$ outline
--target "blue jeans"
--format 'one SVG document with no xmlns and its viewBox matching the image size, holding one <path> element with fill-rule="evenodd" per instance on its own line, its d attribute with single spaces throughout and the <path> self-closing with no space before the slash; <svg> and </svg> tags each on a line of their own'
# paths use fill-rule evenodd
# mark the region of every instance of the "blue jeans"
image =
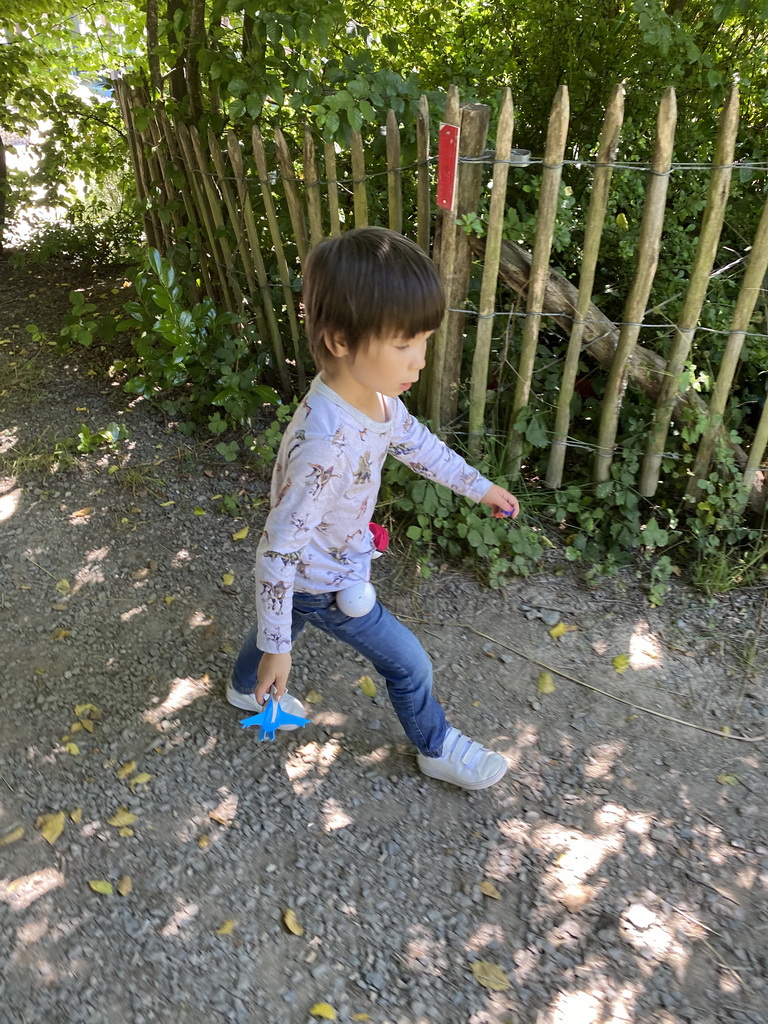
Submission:
<svg viewBox="0 0 768 1024">
<path fill-rule="evenodd" d="M 336 608 L 333 593 L 314 595 L 295 592 L 293 601 L 292 642 L 296 639 L 306 624 L 311 623 L 327 633 L 340 639 L 370 660 L 375 668 L 385 680 L 390 701 L 408 737 L 421 753 L 430 756 L 439 756 L 448 727 L 443 709 L 432 694 L 432 666 L 429 658 L 416 636 L 378 602 L 367 615 L 354 618 L 346 616 Z M 233 687 L 240 692 L 253 692 L 257 681 L 257 668 L 262 655 L 256 643 L 257 630 L 254 625 L 247 635 L 233 669 Z"/>
</svg>

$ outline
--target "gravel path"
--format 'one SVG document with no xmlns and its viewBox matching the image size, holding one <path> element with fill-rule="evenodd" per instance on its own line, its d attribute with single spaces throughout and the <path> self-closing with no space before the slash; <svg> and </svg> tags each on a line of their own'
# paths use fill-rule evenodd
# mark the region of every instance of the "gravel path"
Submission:
<svg viewBox="0 0 768 1024">
<path fill-rule="evenodd" d="M 307 702 L 313 724 L 262 745 L 223 698 L 225 678 L 253 610 L 252 558 L 264 512 L 265 478 L 221 461 L 212 449 L 184 444 L 141 404 L 28 339 L 27 320 L 56 322 L 63 304 L 49 281 L 17 272 L 0 311 L 0 578 L 3 717 L 0 723 L 0 1021 L 57 1024 L 302 1024 L 318 1017 L 388 1024 L 661 1024 L 768 1021 L 768 837 L 764 743 L 741 740 L 768 732 L 765 656 L 758 630 L 764 592 L 740 592 L 709 601 L 679 585 L 664 608 L 653 610 L 629 577 L 589 591 L 555 553 L 543 574 L 492 593 L 450 566 L 420 586 L 405 555 L 390 554 L 376 562 L 380 595 L 417 631 L 436 662 L 437 691 L 456 725 L 508 756 L 512 768 L 501 785 L 472 795 L 423 778 L 385 700 L 359 692 L 367 664 L 339 644 L 307 630 L 296 651 L 293 691 Z M 41 472 L 40 457 L 86 422 L 93 429 L 124 422 L 130 435 L 114 453 L 99 448 L 58 472 Z M 541 694 L 536 684 L 545 664 L 553 671 L 554 692 Z M 560 621 L 577 628 L 556 639 L 548 631 Z M 647 709 L 623 705 L 580 681 Z M 619 654 L 629 658 L 623 673 L 611 663 Z"/>
</svg>

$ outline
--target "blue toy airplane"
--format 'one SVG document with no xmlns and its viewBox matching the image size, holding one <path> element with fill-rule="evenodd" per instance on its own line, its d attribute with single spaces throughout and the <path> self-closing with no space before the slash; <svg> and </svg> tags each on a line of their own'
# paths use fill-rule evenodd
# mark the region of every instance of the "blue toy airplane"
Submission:
<svg viewBox="0 0 768 1024">
<path fill-rule="evenodd" d="M 244 728 L 254 725 L 259 725 L 259 741 L 267 739 L 274 741 L 275 733 L 281 725 L 289 724 L 298 727 L 304 727 L 309 723 L 309 719 L 289 714 L 281 709 L 279 701 L 271 694 L 265 704 L 264 709 L 258 714 L 242 720 L 240 725 Z"/>
</svg>

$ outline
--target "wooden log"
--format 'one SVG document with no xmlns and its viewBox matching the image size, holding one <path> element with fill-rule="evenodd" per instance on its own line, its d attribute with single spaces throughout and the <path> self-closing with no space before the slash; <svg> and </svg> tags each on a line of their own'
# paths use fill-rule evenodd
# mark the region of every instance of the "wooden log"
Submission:
<svg viewBox="0 0 768 1024">
<path fill-rule="evenodd" d="M 304 174 L 310 230 L 310 244 L 313 249 L 323 238 L 321 199 L 321 189 L 317 167 L 315 146 L 310 129 L 306 125 L 304 135 Z"/>
<path fill-rule="evenodd" d="M 494 314 L 500 252 L 503 230 L 509 162 L 514 126 L 514 114 L 511 91 L 504 89 L 498 122 L 493 173 L 493 186 L 488 217 L 484 265 L 479 304 L 479 317 L 472 366 L 469 403 L 468 443 L 470 454 L 476 458 L 481 455 L 485 418 L 487 388 L 494 321 Z"/>
<path fill-rule="evenodd" d="M 367 183 L 362 137 L 360 132 L 351 132 L 351 154 L 354 224 L 355 228 L 367 227 L 369 214 L 368 210 Z"/>
<path fill-rule="evenodd" d="M 530 393 L 540 326 L 542 303 L 545 288 L 559 199 L 559 194 L 569 117 L 569 96 L 567 87 L 563 85 L 556 92 L 549 120 L 541 182 L 535 241 L 532 255 L 531 280 L 528 292 L 526 314 L 522 332 L 516 384 L 509 425 L 506 461 L 509 473 L 514 478 L 519 472 L 522 453 L 523 438 L 515 425 L 519 414 L 528 404 Z"/>
<path fill-rule="evenodd" d="M 295 298 L 291 285 L 281 232 L 278 224 L 275 206 L 268 177 L 266 158 L 261 134 L 255 123 L 252 128 L 252 143 L 263 203 L 277 262 L 285 302 L 286 314 L 289 320 L 295 360 L 300 389 L 304 389 L 306 381 L 300 343 L 300 334 L 295 306 Z"/>
<path fill-rule="evenodd" d="M 710 401 L 707 417 L 707 425 L 699 443 L 687 491 L 688 496 L 695 497 L 699 494 L 699 481 L 706 478 L 715 445 L 722 432 L 727 401 L 733 382 L 746 335 L 756 303 L 761 294 L 768 265 L 768 206 L 767 202 L 753 240 L 742 284 L 732 318 L 730 329 L 718 374 Z M 757 479 L 759 465 L 765 450 L 759 447 L 763 437 L 760 430 L 761 422 L 745 467 L 745 483 Z"/>
<path fill-rule="evenodd" d="M 605 368 L 611 368 L 619 341 L 620 330 L 596 305 L 590 304 L 585 317 L 583 352 Z M 576 314 L 578 299 L 577 289 L 559 273 L 550 269 L 546 283 L 542 312 L 569 334 Z M 659 354 L 637 344 L 627 362 L 627 381 L 629 385 L 641 391 L 652 399 L 657 398 L 666 372 L 666 362 Z M 522 296 L 526 297 L 531 271 L 531 255 L 515 243 L 504 241 L 501 248 L 499 273 L 502 280 Z M 685 415 L 696 417 L 707 413 L 706 404 L 697 392 L 689 390 L 678 395 L 675 406 L 675 418 Z M 768 483 L 763 472 L 757 472 L 749 496 L 750 508 L 759 512 L 764 508 L 768 489 Z M 747 464 L 747 453 L 722 433 L 723 440 L 732 450 L 737 463 L 744 468 Z M 478 258 L 482 259 L 485 251 L 485 239 L 471 238 L 471 245 Z M 763 218 L 768 235 L 768 206 Z"/>
<path fill-rule="evenodd" d="M 651 176 L 647 191 L 640 231 L 636 271 L 623 313 L 621 333 L 614 360 L 609 373 L 604 396 L 594 468 L 594 478 L 597 483 L 609 479 L 621 405 L 626 385 L 627 366 L 637 341 L 658 263 L 668 187 L 677 114 L 675 91 L 670 87 L 664 93 L 659 108 L 656 139 L 651 165 Z"/>
<path fill-rule="evenodd" d="M 426 413 L 431 421 L 434 429 L 439 431 L 441 426 L 442 388 L 445 367 L 447 328 L 447 314 L 433 337 L 426 367 L 416 391 L 417 408 L 422 414 Z M 453 276 L 456 250 L 455 211 L 439 208 L 437 222 L 437 234 L 433 259 L 439 272 L 447 300 L 449 282 Z M 461 117 L 459 92 L 456 86 L 451 85 L 447 93 L 443 123 L 459 127 Z"/>
<path fill-rule="evenodd" d="M 391 230 L 402 233 L 403 221 L 400 131 L 396 116 L 393 110 L 389 108 L 386 119 L 386 151 L 387 167 L 388 225 Z"/>
<path fill-rule="evenodd" d="M 546 485 L 555 489 L 561 487 L 566 449 L 566 442 L 570 425 L 570 410 L 582 347 L 585 317 L 590 306 L 613 169 L 624 115 L 624 88 L 620 83 L 614 89 L 607 108 L 602 129 L 586 222 L 576 312 L 571 331 L 564 365 L 546 477 Z"/>
<path fill-rule="evenodd" d="M 427 98 L 423 93 L 419 100 L 416 125 L 417 157 L 417 243 L 428 256 L 430 252 L 431 228 L 431 197 L 429 156 L 430 152 L 430 124 L 429 107 Z"/>
<path fill-rule="evenodd" d="M 299 261 L 303 265 L 308 251 L 306 217 L 299 193 L 295 167 L 285 137 L 278 127 L 275 131 L 275 153 L 282 180 L 283 188 L 286 199 Z"/>
<path fill-rule="evenodd" d="M 339 210 L 339 192 L 337 172 L 336 153 L 334 144 L 326 142 L 324 146 L 324 155 L 325 167 L 328 189 L 328 197 L 330 228 L 330 237 L 338 237 L 341 232 Z"/>
<path fill-rule="evenodd" d="M 687 289 L 668 356 L 667 374 L 654 414 L 640 475 L 639 490 L 643 496 L 653 496 L 657 489 L 663 453 L 667 438 L 676 395 L 681 389 L 681 379 L 693 342 L 697 325 L 706 294 L 720 239 L 730 187 L 739 120 L 739 104 L 738 89 L 734 86 L 721 113 L 707 200 Z"/>
<path fill-rule="evenodd" d="M 228 152 L 236 183 L 240 206 L 243 212 L 244 224 L 253 261 L 263 310 L 266 318 L 282 388 L 287 397 L 290 393 L 290 384 L 283 346 L 261 249 L 260 241 L 249 193 L 246 184 L 240 142 L 231 130 L 227 141 Z"/>
</svg>

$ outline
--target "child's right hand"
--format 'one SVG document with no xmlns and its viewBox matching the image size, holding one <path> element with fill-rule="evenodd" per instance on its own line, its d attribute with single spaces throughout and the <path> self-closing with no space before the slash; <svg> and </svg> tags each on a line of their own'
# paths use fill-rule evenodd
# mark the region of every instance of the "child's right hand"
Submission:
<svg viewBox="0 0 768 1024">
<path fill-rule="evenodd" d="M 263 704 L 274 686 L 276 697 L 280 698 L 285 693 L 287 680 L 291 670 L 292 660 L 290 651 L 282 653 L 264 653 L 259 663 L 257 675 L 258 683 L 255 693 L 258 703 Z"/>
</svg>

